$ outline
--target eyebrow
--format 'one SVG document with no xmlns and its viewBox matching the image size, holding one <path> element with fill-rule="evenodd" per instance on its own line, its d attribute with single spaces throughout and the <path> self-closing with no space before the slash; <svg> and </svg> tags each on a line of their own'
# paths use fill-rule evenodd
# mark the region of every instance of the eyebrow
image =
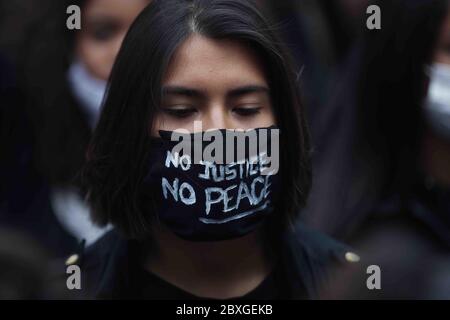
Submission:
<svg viewBox="0 0 450 320">
<path fill-rule="evenodd" d="M 163 88 L 163 96 L 170 95 L 177 95 L 195 98 L 200 98 L 206 95 L 203 91 L 191 88 L 179 86 L 167 86 Z M 249 86 L 244 86 L 232 89 L 227 94 L 227 98 L 235 98 L 246 95 L 254 93 L 262 93 L 269 94 L 270 90 L 268 87 L 259 85 L 247 85 Z"/>
<path fill-rule="evenodd" d="M 162 92 L 163 92 L 163 96 L 170 95 L 175 95 L 191 97 L 197 98 L 205 95 L 199 90 L 194 89 L 185 87 L 177 86 L 166 86 L 168 87 L 163 87 Z"/>
<path fill-rule="evenodd" d="M 265 86 L 253 85 L 248 85 L 250 86 L 245 86 L 233 89 L 232 90 L 228 92 L 227 96 L 230 98 L 235 98 L 246 95 L 254 93 L 262 93 L 269 94 L 270 92 L 269 88 Z"/>
</svg>

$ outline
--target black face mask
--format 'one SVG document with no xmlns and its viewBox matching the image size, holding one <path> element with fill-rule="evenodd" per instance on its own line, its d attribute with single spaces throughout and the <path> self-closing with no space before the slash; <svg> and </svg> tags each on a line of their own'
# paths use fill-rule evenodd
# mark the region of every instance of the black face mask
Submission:
<svg viewBox="0 0 450 320">
<path fill-rule="evenodd" d="M 234 150 L 234 156 L 220 161 L 196 157 L 194 147 L 202 156 L 212 143 L 201 140 L 204 133 L 189 134 L 183 135 L 183 141 L 191 141 L 191 151 L 172 152 L 179 141 L 171 141 L 172 132 L 160 131 L 160 138 L 152 138 L 152 150 L 150 156 L 149 170 L 144 182 L 145 192 L 155 200 L 158 219 L 174 233 L 185 240 L 196 241 L 217 241 L 233 239 L 243 236 L 255 230 L 273 210 L 278 194 L 279 184 L 278 169 L 272 165 L 278 160 L 278 147 L 272 146 L 272 142 L 278 144 L 278 129 L 273 127 L 250 130 L 255 133 L 258 140 L 256 152 L 247 142 L 243 150 L 242 142 L 239 138 L 228 141 L 225 137 L 228 131 L 241 138 L 244 133 L 230 130 L 217 130 L 211 132 L 223 135 L 223 155 L 230 156 L 228 150 Z M 270 167 L 271 172 L 264 170 Z M 245 151 L 239 153 L 238 148 Z"/>
</svg>

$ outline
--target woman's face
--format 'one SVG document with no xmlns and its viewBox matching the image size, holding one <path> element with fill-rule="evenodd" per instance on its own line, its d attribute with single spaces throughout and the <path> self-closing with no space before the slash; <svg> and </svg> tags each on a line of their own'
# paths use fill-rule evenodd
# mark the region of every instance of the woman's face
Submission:
<svg viewBox="0 0 450 320">
<path fill-rule="evenodd" d="M 271 103 L 269 86 L 265 76 L 262 64 L 257 55 L 249 48 L 238 42 L 227 40 L 213 40 L 195 34 L 189 38 L 177 51 L 172 59 L 162 83 L 163 93 L 161 108 L 157 115 L 153 125 L 152 135 L 157 136 L 158 130 L 174 131 L 178 129 L 183 129 L 193 132 L 211 129 L 250 129 L 275 125 L 275 120 Z"/>
<path fill-rule="evenodd" d="M 78 36 L 76 44 L 76 55 L 87 67 L 90 73 L 95 77 L 99 79 L 107 80 L 111 71 L 114 61 L 124 38 L 131 24 L 141 11 L 149 4 L 150 0 L 88 0 L 82 12 L 82 28 Z"/>
<path fill-rule="evenodd" d="M 440 32 L 440 37 L 439 37 L 437 49 L 434 60 L 436 62 L 450 65 L 450 9 L 449 11 Z"/>
</svg>

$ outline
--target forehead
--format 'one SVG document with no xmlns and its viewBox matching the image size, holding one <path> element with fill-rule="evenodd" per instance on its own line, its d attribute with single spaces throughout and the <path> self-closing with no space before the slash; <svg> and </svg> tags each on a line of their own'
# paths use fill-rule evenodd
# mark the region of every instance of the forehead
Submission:
<svg viewBox="0 0 450 320">
<path fill-rule="evenodd" d="M 441 41 L 446 42 L 450 42 L 450 7 L 448 11 L 447 10 L 447 15 L 444 21 L 441 32 Z"/>
<path fill-rule="evenodd" d="M 101 16 L 119 18 L 127 18 L 134 19 L 136 15 L 140 13 L 150 1 L 148 0 L 88 0 L 84 9 L 85 13 L 88 18 L 96 16 Z"/>
<path fill-rule="evenodd" d="M 221 40 L 211 39 L 198 35 L 193 35 L 186 40 L 177 50 L 171 60 L 163 82 L 166 85 L 188 85 L 192 87 L 215 87 L 249 85 L 267 85 L 263 64 L 261 60 L 258 56 L 251 48 L 240 42 L 231 40 Z"/>
</svg>

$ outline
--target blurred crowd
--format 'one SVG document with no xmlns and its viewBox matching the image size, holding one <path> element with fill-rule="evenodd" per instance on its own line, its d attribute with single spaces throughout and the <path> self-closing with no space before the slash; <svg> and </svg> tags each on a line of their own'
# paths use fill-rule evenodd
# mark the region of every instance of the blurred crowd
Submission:
<svg viewBox="0 0 450 320">
<path fill-rule="evenodd" d="M 450 8 L 448 0 L 258 0 L 261 9 L 271 17 L 297 63 L 298 85 L 307 108 L 313 147 L 313 190 L 302 216 L 303 222 L 353 246 L 368 265 L 375 264 L 386 270 L 381 292 L 362 291 L 352 284 L 366 281 L 345 273 L 334 286 L 333 298 L 377 298 L 450 299 Z M 43 289 L 48 272 L 41 269 L 69 256 L 78 246 L 91 244 L 109 228 L 97 228 L 89 219 L 89 210 L 79 185 L 79 172 L 85 160 L 86 149 L 99 115 L 108 77 L 124 36 L 137 15 L 152 0 L 0 0 L 0 298 L 46 298 L 59 293 Z M 78 4 L 82 11 L 82 30 L 68 30 L 66 7 Z M 373 4 L 381 7 L 381 30 L 369 30 L 366 25 L 368 6 Z"/>
</svg>

